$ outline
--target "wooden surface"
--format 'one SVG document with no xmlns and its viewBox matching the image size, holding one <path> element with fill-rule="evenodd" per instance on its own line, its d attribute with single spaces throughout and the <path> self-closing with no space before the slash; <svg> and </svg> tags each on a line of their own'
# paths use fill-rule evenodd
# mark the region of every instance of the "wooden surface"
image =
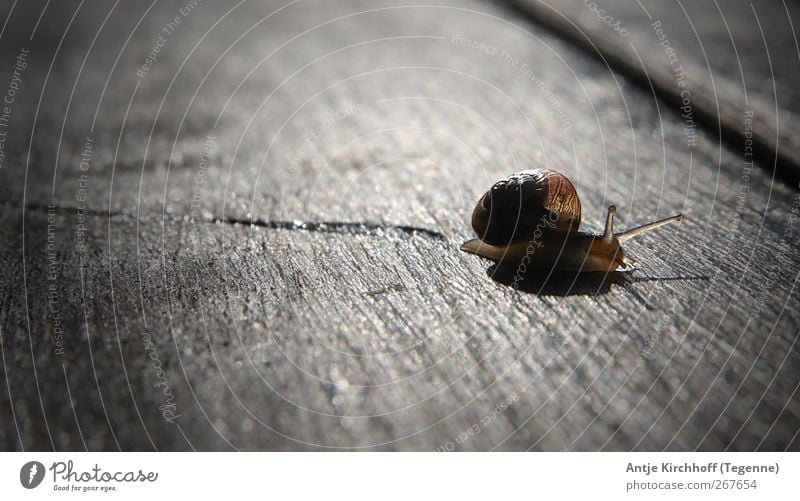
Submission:
<svg viewBox="0 0 800 501">
<path fill-rule="evenodd" d="M 13 110 L 0 178 L 0 321 L 3 360 L 0 441 L 4 449 L 111 450 L 435 450 L 796 450 L 800 447 L 798 265 L 798 186 L 790 182 L 795 149 L 783 150 L 783 119 L 796 129 L 798 53 L 786 13 L 769 31 L 774 83 L 763 67 L 765 47 L 749 32 L 736 46 L 752 96 L 757 136 L 780 151 L 745 165 L 744 110 L 736 95 L 737 75 L 725 73 L 736 54 L 718 45 L 710 66 L 687 46 L 688 33 L 714 25 L 715 10 L 691 13 L 694 24 L 670 22 L 670 37 L 687 65 L 709 66 L 725 100 L 725 113 L 706 108 L 707 76 L 691 76 L 698 107 L 739 133 L 720 135 L 722 127 L 698 126 L 695 145 L 688 144 L 681 113 L 659 90 L 657 79 L 615 68 L 518 5 L 452 1 L 421 8 L 408 1 L 201 4 L 185 16 L 178 10 L 187 2 L 58 2 L 41 15 L 44 2 L 16 5 L 0 38 L 2 59 L 13 62 L 22 46 L 32 51 Z M 535 165 L 561 170 L 575 182 L 584 208 L 584 229 L 600 230 L 606 204 L 617 203 L 620 229 L 682 211 L 688 221 L 628 243 L 626 250 L 642 264 L 635 273 L 607 278 L 531 277 L 515 292 L 508 271 L 457 250 L 470 237 L 469 215 L 479 196 L 500 177 Z M 609 11 L 629 25 L 645 69 L 663 66 L 638 7 L 609 1 Z M 742 9 L 779 19 L 781 2 L 720 6 L 730 20 Z M 137 75 L 168 21 L 182 17 L 144 76 Z M 595 31 L 591 39 L 606 48 L 617 34 Z M 586 11 L 563 8 L 568 18 L 591 24 Z M 63 326 L 63 354 L 57 352 L 55 314 Z M 87 171 L 80 167 L 88 136 L 93 144 Z M 0 83 L 11 80 L 13 65 L 3 65 Z"/>
<path fill-rule="evenodd" d="M 648 90 L 652 87 L 661 98 L 680 110 L 684 124 L 693 127 L 702 125 L 703 131 L 728 141 L 735 149 L 749 138 L 761 161 L 770 171 L 775 159 L 780 163 L 777 173 L 794 185 L 800 180 L 800 132 L 797 115 L 799 94 L 793 78 L 797 74 L 798 50 L 794 21 L 800 13 L 797 4 L 783 1 L 725 3 L 637 0 L 633 6 L 628 0 L 607 0 L 603 2 L 566 2 L 548 3 L 535 0 L 511 0 L 507 5 L 518 14 L 561 36 L 599 58 L 613 69 L 622 72 Z M 746 138 L 742 117 L 749 112 L 754 125 Z"/>
</svg>

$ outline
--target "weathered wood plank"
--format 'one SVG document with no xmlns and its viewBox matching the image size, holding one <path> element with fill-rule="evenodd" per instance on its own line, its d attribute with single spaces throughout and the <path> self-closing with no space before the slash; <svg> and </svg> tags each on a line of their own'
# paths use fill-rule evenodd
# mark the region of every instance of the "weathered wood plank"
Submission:
<svg viewBox="0 0 800 501">
<path fill-rule="evenodd" d="M 643 1 L 632 2 L 617 0 L 548 3 L 537 0 L 510 0 L 509 4 L 519 13 L 556 32 L 596 55 L 616 71 L 622 72 L 648 89 L 652 87 L 661 97 L 681 111 L 685 133 L 690 140 L 701 125 L 708 132 L 738 145 L 748 139 L 764 165 L 793 183 L 800 181 L 800 130 L 797 125 L 798 93 L 794 81 L 800 59 L 795 23 L 800 13 L 796 4 L 778 0 L 755 3 L 738 2 L 721 5 L 717 2 Z M 749 114 L 754 126 L 746 129 L 741 124 L 744 113 Z"/>
<path fill-rule="evenodd" d="M 1 173 L 17 180 L 2 185 L 2 345 L 10 392 L 1 392 L 5 448 L 46 449 L 293 449 L 356 448 L 427 450 L 452 444 L 455 449 L 797 449 L 800 314 L 797 307 L 797 188 L 774 181 L 766 169 L 744 170 L 744 152 L 701 130 L 696 147 L 689 149 L 680 116 L 582 51 L 492 5 L 475 3 L 423 8 L 392 2 L 317 3 L 313 9 L 291 6 L 271 15 L 274 6 L 247 4 L 224 16 L 226 8 L 205 3 L 182 23 L 143 80 L 135 73 L 178 4 L 160 4 L 133 30 L 146 4 L 113 15 L 91 52 L 69 105 L 71 86 L 92 37 L 75 35 L 74 49 L 59 55 L 59 82 L 49 81 L 43 100 L 47 105 L 33 132 L 31 162 L 20 156 Z M 598 230 L 605 203 L 617 202 L 622 227 L 681 210 L 690 217 L 683 225 L 630 243 L 630 250 L 643 269 L 608 283 L 548 284 L 541 294 L 514 291 L 484 262 L 457 249 L 471 234 L 466 219 L 479 195 L 497 178 L 530 165 L 558 168 L 574 179 L 583 200 L 585 225 Z M 78 232 L 79 159 L 87 136 L 92 137 L 85 232 Z M 54 325 L 47 292 L 55 284 L 65 338 L 64 355 L 54 353 Z M 47 222 L 51 192 L 55 208 L 56 277 L 48 279 Z M 176 426 L 162 419 L 166 385 L 175 396 Z M 282 221 L 365 223 L 318 231 Z M 97 29 L 108 6 L 76 20 Z M 39 100 L 32 82 L 20 98 L 19 111 Z M 160 384 L 153 353 L 164 370 L 167 384 Z M 19 134 L 15 142 L 23 153 L 29 137 Z M 21 110 L 14 124 L 30 124 Z M 78 237 L 87 243 L 82 255 L 76 249 Z M 29 83 L 43 76 L 32 66 Z M 264 226 L 234 223 L 254 218 Z"/>
</svg>

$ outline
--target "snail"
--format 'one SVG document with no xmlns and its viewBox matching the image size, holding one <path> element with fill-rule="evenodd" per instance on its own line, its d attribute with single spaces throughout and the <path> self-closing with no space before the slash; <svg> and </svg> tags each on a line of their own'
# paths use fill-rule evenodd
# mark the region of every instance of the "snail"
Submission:
<svg viewBox="0 0 800 501">
<path fill-rule="evenodd" d="M 609 206 L 603 235 L 579 231 L 581 216 L 581 204 L 575 188 L 570 180 L 559 172 L 548 169 L 536 169 L 519 172 L 497 182 L 481 197 L 472 214 L 472 226 L 479 238 L 467 241 L 460 247 L 463 251 L 496 261 L 522 265 L 533 268 L 574 272 L 596 272 L 629 271 L 633 269 L 636 261 L 626 255 L 620 244 L 638 235 L 683 218 L 680 214 L 636 227 L 620 233 L 613 233 L 613 222 L 616 208 L 613 204 Z"/>
</svg>

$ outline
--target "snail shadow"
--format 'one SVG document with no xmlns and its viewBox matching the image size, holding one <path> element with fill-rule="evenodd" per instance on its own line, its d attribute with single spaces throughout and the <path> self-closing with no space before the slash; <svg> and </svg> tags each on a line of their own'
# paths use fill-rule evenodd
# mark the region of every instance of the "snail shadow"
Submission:
<svg viewBox="0 0 800 501">
<path fill-rule="evenodd" d="M 609 293 L 614 285 L 627 288 L 638 282 L 661 281 L 710 280 L 707 276 L 644 277 L 637 277 L 628 272 L 582 272 L 584 273 L 553 270 L 529 270 L 523 274 L 517 274 L 518 267 L 509 263 L 495 263 L 487 269 L 487 275 L 496 282 L 505 286 L 512 287 L 522 292 L 543 296 L 556 296 L 560 297 L 575 296 L 597 296 Z"/>
</svg>

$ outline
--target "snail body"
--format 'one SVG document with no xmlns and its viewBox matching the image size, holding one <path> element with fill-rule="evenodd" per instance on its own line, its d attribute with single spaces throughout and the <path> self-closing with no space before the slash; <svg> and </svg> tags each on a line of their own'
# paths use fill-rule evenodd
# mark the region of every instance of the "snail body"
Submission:
<svg viewBox="0 0 800 501">
<path fill-rule="evenodd" d="M 629 271 L 636 262 L 626 255 L 621 244 L 632 237 L 683 218 L 681 214 L 650 223 L 619 233 L 613 233 L 613 221 L 616 210 L 614 204 L 608 207 L 604 234 L 596 234 L 579 231 L 581 216 L 581 203 L 573 184 L 561 173 L 548 169 L 536 169 L 516 173 L 496 183 L 481 197 L 472 214 L 472 226 L 479 238 L 467 241 L 461 246 L 461 250 L 495 261 L 523 265 L 529 268 L 578 272 L 598 272 Z"/>
</svg>

